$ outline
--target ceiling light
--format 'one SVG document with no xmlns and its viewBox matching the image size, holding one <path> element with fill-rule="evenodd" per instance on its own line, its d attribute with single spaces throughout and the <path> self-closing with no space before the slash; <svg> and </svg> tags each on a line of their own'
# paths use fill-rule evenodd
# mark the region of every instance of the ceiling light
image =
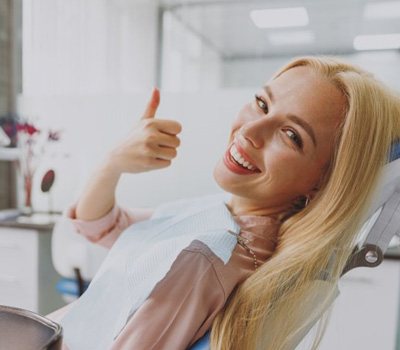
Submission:
<svg viewBox="0 0 400 350">
<path fill-rule="evenodd" d="M 276 28 L 285 27 L 300 26 L 304 26 L 308 25 L 309 21 L 307 10 L 303 7 L 298 7 L 294 8 L 279 8 L 275 9 L 253 10 L 250 12 L 250 16 L 256 26 L 260 28 Z"/>
<path fill-rule="evenodd" d="M 400 33 L 393 33 L 395 34 L 373 35 L 359 35 L 354 38 L 353 45 L 356 50 L 377 50 L 392 49 L 396 49 L 400 48 Z"/>
<path fill-rule="evenodd" d="M 400 17 L 400 1 L 393 1 L 389 2 L 368 3 L 364 9 L 364 13 L 363 15 L 365 19 L 382 19 L 395 18 Z"/>
<path fill-rule="evenodd" d="M 315 40 L 315 36 L 314 32 L 305 30 L 303 31 L 294 31 L 278 33 L 272 33 L 268 35 L 271 44 L 277 46 L 283 45 L 300 44 L 312 44 Z"/>
</svg>

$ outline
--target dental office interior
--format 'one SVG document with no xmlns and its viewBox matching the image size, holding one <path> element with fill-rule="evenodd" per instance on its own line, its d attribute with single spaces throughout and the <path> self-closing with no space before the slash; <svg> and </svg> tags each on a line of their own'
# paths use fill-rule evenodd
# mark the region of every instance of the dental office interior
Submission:
<svg viewBox="0 0 400 350">
<path fill-rule="evenodd" d="M 400 1 L 352 0 L 347 1 L 327 0 L 179 0 L 1 0 L 0 6 L 0 123 L 2 127 L 0 154 L 0 305 L 27 310 L 43 316 L 75 300 L 96 272 L 107 253 L 105 249 L 86 240 L 74 231 L 64 214 L 91 180 L 91 176 L 110 151 L 139 120 L 154 87 L 160 89 L 160 104 L 155 118 L 176 119 L 182 126 L 178 155 L 170 167 L 140 174 L 123 174 L 117 187 L 116 200 L 119 205 L 130 208 L 150 208 L 171 200 L 221 192 L 212 175 L 212 169 L 225 150 L 230 124 L 240 109 L 279 68 L 295 56 L 320 54 L 337 56 L 366 69 L 395 90 L 400 91 Z M 321 350 L 400 349 L 400 259 L 399 239 L 394 235 L 379 266 L 355 268 L 342 277 L 339 286 L 340 294 L 335 301 L 326 333 L 320 345 Z M 306 336 L 296 349 L 309 349 Z"/>
</svg>

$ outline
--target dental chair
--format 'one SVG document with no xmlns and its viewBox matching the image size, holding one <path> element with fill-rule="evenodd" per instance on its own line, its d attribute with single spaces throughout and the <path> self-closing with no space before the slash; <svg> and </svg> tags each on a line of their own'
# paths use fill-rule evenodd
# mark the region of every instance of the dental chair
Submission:
<svg viewBox="0 0 400 350">
<path fill-rule="evenodd" d="M 344 270 L 342 275 L 357 267 L 377 267 L 383 260 L 383 255 L 387 249 L 391 240 L 400 230 L 400 144 L 396 144 L 391 153 L 391 162 L 386 165 L 380 182 L 373 197 L 374 199 L 360 233 L 358 242 Z M 56 269 L 64 278 L 58 283 L 57 288 L 65 297 L 66 301 L 71 301 L 81 295 L 95 274 L 102 261 L 107 254 L 107 250 L 89 242 L 74 231 L 71 223 L 64 217 L 59 220 L 54 227 L 52 247 L 53 262 Z M 0 306 L 0 349 L 15 350 L 60 349 L 62 334 L 62 330 L 59 325 L 37 314 L 21 309 Z M 312 314 L 315 303 L 323 302 L 330 306 L 339 294 L 338 285 L 335 286 L 335 293 L 327 299 L 326 289 L 332 285 L 328 277 L 322 276 L 320 280 L 316 280 L 311 290 L 312 298 L 302 306 L 301 314 Z M 322 314 L 315 314 L 313 319 L 293 341 L 289 348 L 294 350 L 320 318 Z M 209 350 L 209 331 L 188 350 Z"/>
</svg>

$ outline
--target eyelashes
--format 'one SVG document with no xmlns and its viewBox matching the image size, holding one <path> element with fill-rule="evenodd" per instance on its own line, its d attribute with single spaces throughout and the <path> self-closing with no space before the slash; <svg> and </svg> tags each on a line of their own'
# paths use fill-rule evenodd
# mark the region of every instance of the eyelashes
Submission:
<svg viewBox="0 0 400 350">
<path fill-rule="evenodd" d="M 263 110 L 264 113 L 268 113 L 268 107 L 266 103 L 261 97 L 256 94 L 255 96 L 256 102 L 259 108 Z M 262 104 L 263 106 L 259 105 Z"/>
<path fill-rule="evenodd" d="M 303 142 L 300 136 L 295 130 L 288 128 L 284 129 L 284 130 L 286 134 L 299 149 L 303 149 Z M 257 106 L 266 114 L 269 112 L 268 106 L 266 102 L 259 96 L 255 93 L 255 98 Z"/>
<path fill-rule="evenodd" d="M 297 146 L 301 149 L 303 148 L 303 144 L 301 139 L 300 136 L 298 136 L 296 132 L 295 132 L 291 129 L 286 129 L 285 132 L 289 132 L 292 135 L 288 134 L 289 138 L 295 142 Z"/>
</svg>

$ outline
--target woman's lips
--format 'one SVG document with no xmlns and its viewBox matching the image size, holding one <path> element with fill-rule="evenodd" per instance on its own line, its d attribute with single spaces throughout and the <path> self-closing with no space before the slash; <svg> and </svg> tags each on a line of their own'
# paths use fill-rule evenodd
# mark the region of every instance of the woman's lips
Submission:
<svg viewBox="0 0 400 350">
<path fill-rule="evenodd" d="M 241 166 L 233 159 L 231 153 L 230 155 L 230 150 L 232 146 L 232 144 L 231 144 L 226 151 L 223 158 L 224 162 L 224 163 L 228 169 L 237 174 L 244 175 L 246 175 L 260 173 L 261 171 L 257 169 L 253 170 L 251 170 Z"/>
<path fill-rule="evenodd" d="M 246 152 L 245 152 L 243 148 L 241 147 L 240 142 L 234 142 L 233 144 L 236 149 L 241 157 L 255 168 L 260 172 L 261 172 L 259 168 L 255 165 L 255 163 Z"/>
</svg>

